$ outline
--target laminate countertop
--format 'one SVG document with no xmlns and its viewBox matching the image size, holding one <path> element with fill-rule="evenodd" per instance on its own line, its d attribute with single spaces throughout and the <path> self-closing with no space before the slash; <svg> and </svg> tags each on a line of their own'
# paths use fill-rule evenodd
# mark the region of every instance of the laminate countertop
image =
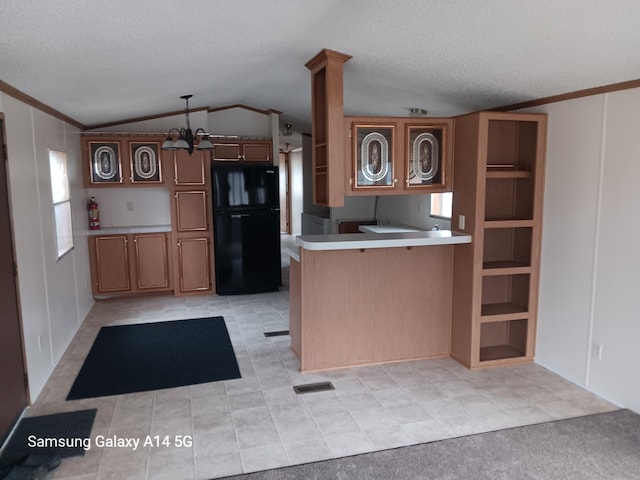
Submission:
<svg viewBox="0 0 640 480">
<path fill-rule="evenodd" d="M 150 226 L 131 226 L 109 227 L 103 227 L 98 230 L 89 230 L 88 233 L 90 236 L 111 235 L 134 234 L 149 233 L 168 232 L 172 231 L 171 225 L 154 225 Z"/>
<path fill-rule="evenodd" d="M 318 235 L 304 235 L 296 237 L 296 244 L 306 250 L 339 250 L 356 249 L 402 247 L 438 245 L 449 245 L 467 243 L 471 243 L 471 235 L 449 230 L 439 230 L 435 231 L 417 231 L 386 233 L 365 233 Z"/>
</svg>

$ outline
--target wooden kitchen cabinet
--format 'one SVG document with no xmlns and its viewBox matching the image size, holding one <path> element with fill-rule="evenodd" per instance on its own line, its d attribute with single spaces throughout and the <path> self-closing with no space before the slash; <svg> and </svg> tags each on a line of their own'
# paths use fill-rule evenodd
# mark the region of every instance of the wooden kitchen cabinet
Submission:
<svg viewBox="0 0 640 480">
<path fill-rule="evenodd" d="M 218 141 L 214 143 L 214 147 L 212 159 L 214 161 L 256 162 L 259 163 L 272 163 L 272 141 L 263 140 L 239 140 L 237 141 Z"/>
<path fill-rule="evenodd" d="M 211 291 L 210 257 L 211 243 L 210 239 L 207 235 L 206 237 L 190 237 L 182 238 L 177 242 L 178 258 L 178 269 L 179 284 L 178 286 L 180 293 L 187 293 Z"/>
<path fill-rule="evenodd" d="M 155 234 L 136 234 L 132 235 L 133 244 L 135 251 L 134 259 L 136 286 L 137 290 L 164 289 L 169 288 L 171 283 L 170 262 L 167 234 L 161 233 Z"/>
<path fill-rule="evenodd" d="M 212 287 L 213 256 L 211 250 L 213 234 L 212 229 L 210 200 L 211 200 L 210 158 L 208 153 L 195 151 L 190 157 L 187 152 L 178 151 L 175 155 L 174 181 L 170 189 L 173 199 L 171 206 L 173 241 L 170 250 L 174 265 L 173 274 L 174 296 L 211 293 Z"/>
<path fill-rule="evenodd" d="M 372 195 L 426 193 L 438 193 L 452 190 L 453 182 L 452 170 L 453 134 L 453 121 L 448 118 L 380 117 L 358 117 L 346 116 L 344 120 L 344 130 L 346 134 L 345 149 L 345 195 Z"/>
<path fill-rule="evenodd" d="M 454 291 L 457 297 L 453 307 L 451 355 L 470 368 L 531 362 L 534 356 L 537 313 L 546 135 L 546 116 L 542 114 L 481 112 L 455 118 L 455 167 L 456 189 L 453 199 L 452 226 L 459 225 L 460 215 L 465 217 L 465 233 L 472 233 L 472 244 L 455 246 L 454 265 Z"/>
<path fill-rule="evenodd" d="M 262 162 L 271 163 L 272 161 L 271 155 L 272 147 L 271 142 L 243 142 L 242 146 L 243 152 L 243 161 L 250 162 Z"/>
<path fill-rule="evenodd" d="M 140 291 L 152 291 L 171 290 L 171 265 L 168 250 L 168 237 L 166 233 L 107 235 L 89 237 L 89 243 L 94 294 L 110 294 L 133 293 Z"/>
<path fill-rule="evenodd" d="M 102 236 L 90 237 L 90 249 L 93 257 L 92 266 L 92 270 L 94 293 L 127 292 L 131 290 L 128 240 L 128 235 L 111 235 L 107 236 Z"/>
<path fill-rule="evenodd" d="M 344 206 L 344 142 L 343 119 L 344 112 L 343 89 L 343 65 L 351 56 L 330 50 L 324 49 L 304 65 L 311 71 L 312 100 L 312 166 L 313 204 L 335 207 Z"/>
<path fill-rule="evenodd" d="M 170 152 L 161 150 L 162 136 L 153 134 L 145 135 L 101 134 L 97 135 L 82 135 L 83 172 L 84 186 L 89 188 L 102 187 L 140 187 L 165 185 L 164 173 L 167 165 L 172 159 Z"/>
<path fill-rule="evenodd" d="M 208 231 L 209 227 L 209 210 L 208 206 L 209 198 L 206 190 L 179 190 L 174 193 L 176 220 L 176 232 Z"/>
<path fill-rule="evenodd" d="M 190 156 L 187 150 L 176 150 L 174 153 L 174 185 L 179 186 L 198 186 L 203 187 L 206 185 L 205 166 L 208 161 L 209 155 L 209 151 L 201 151 L 195 150 Z"/>
</svg>

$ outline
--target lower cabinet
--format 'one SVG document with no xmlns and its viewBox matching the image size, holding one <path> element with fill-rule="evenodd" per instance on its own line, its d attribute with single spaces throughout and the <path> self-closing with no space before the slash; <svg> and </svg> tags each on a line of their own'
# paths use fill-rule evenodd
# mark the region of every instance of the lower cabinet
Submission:
<svg viewBox="0 0 640 480">
<path fill-rule="evenodd" d="M 178 251 L 177 257 L 178 261 L 176 294 L 207 291 L 211 289 L 210 264 L 210 253 L 211 245 L 209 236 L 189 238 L 180 238 L 177 243 Z"/>
<path fill-rule="evenodd" d="M 168 251 L 168 243 L 166 234 L 145 234 L 143 235 L 132 235 L 135 253 L 134 260 L 136 286 L 138 290 L 161 289 L 168 289 L 170 286 L 170 265 Z"/>
<path fill-rule="evenodd" d="M 91 270 L 94 294 L 111 294 L 172 290 L 171 273 L 171 266 L 168 248 L 168 233 L 146 233 L 144 234 L 130 234 L 95 236 L 89 237 L 89 246 L 91 258 Z"/>
</svg>

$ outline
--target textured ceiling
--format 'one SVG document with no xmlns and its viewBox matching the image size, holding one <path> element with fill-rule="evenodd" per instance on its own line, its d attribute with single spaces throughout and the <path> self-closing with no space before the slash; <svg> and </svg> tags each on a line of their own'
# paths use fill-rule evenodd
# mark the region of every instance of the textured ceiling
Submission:
<svg viewBox="0 0 640 480">
<path fill-rule="evenodd" d="M 310 115 L 310 79 L 304 64 L 324 47 L 354 56 L 345 66 L 345 113 L 355 115 L 407 115 L 410 107 L 428 108 L 430 116 L 446 116 L 640 78 L 640 27 L 640 3 L 636 0 L 446 0 L 56 0 L 0 0 L 0 80 L 83 124 L 92 125 L 183 109 L 182 94 L 193 93 L 191 107 L 216 107 L 235 104 L 283 111 L 282 118 L 303 129 L 308 127 Z"/>
</svg>

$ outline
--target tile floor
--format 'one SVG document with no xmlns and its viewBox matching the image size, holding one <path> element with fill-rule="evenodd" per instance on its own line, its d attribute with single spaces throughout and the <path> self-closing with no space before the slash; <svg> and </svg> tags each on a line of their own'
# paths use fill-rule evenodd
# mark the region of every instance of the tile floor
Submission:
<svg viewBox="0 0 640 480">
<path fill-rule="evenodd" d="M 472 372 L 450 359 L 427 360 L 339 370 L 318 374 L 300 374 L 287 337 L 264 338 L 263 332 L 288 329 L 288 290 L 273 293 L 237 296 L 206 296 L 182 298 L 163 296 L 97 302 L 33 406 L 28 411 L 28 416 L 97 407 L 98 411 L 92 434 L 92 447 L 84 457 L 66 458 L 51 478 L 72 480 L 97 479 L 207 479 L 360 453 L 616 409 L 617 408 L 535 364 Z M 241 379 L 164 390 L 65 402 L 65 398 L 101 326 L 224 315 L 241 371 Z M 100 448 L 94 445 L 97 435 L 139 438 L 184 435 L 194 439 L 189 447 Z M 295 396 L 292 385 L 331 380 L 336 390 Z"/>
</svg>

